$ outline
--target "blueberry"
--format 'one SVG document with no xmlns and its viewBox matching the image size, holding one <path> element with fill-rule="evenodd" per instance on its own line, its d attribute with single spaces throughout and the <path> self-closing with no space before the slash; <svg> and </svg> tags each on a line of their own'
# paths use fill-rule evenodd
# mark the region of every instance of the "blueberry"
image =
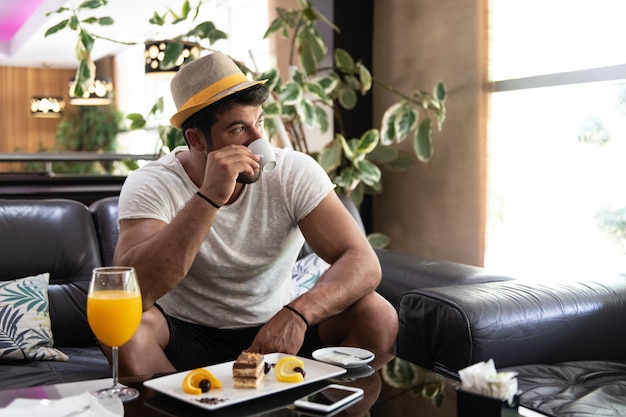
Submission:
<svg viewBox="0 0 626 417">
<path fill-rule="evenodd" d="M 201 389 L 202 393 L 205 393 L 209 391 L 211 387 L 210 381 L 207 379 L 202 379 L 199 384 L 199 388 Z"/>
<path fill-rule="evenodd" d="M 294 370 L 294 372 L 298 372 L 302 374 L 303 379 L 304 378 L 306 374 L 305 370 L 300 367 L 296 367 L 292 370 Z"/>
</svg>

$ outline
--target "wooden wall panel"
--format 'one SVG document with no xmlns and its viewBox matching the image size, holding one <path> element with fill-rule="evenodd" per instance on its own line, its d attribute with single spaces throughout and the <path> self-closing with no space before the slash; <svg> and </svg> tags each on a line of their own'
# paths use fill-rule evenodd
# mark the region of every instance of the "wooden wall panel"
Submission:
<svg viewBox="0 0 626 417">
<path fill-rule="evenodd" d="M 69 99 L 68 94 L 68 82 L 74 76 L 75 70 L 17 67 L 0 67 L 0 152 L 35 152 L 44 148 L 49 150 L 54 146 L 56 129 L 61 118 L 37 118 L 30 115 L 30 100 L 32 96 L 62 96 L 67 104 Z"/>
<path fill-rule="evenodd" d="M 388 235 L 391 241 L 389 249 L 437 259 L 449 260 L 479 266 L 483 266 L 486 198 L 484 165 L 486 157 L 484 90 L 486 48 L 484 30 L 486 1 L 432 0 L 375 0 L 375 14 L 373 76 L 405 92 L 420 88 L 427 91 L 438 82 L 444 82 L 448 91 L 446 120 L 442 132 L 435 132 L 433 158 L 427 164 L 417 163 L 405 172 L 383 171 L 383 193 L 374 197 L 374 230 Z M 396 99 L 388 92 L 377 85 L 374 89 L 374 120 L 380 120 L 384 110 Z M 412 152 L 412 142 L 407 140 L 398 147 L 407 152 Z"/>
</svg>

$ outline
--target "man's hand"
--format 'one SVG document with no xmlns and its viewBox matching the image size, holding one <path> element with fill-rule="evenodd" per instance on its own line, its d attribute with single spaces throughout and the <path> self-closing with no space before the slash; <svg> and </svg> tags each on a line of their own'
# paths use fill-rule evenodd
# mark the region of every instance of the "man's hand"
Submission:
<svg viewBox="0 0 626 417">
<path fill-rule="evenodd" d="M 282 309 L 260 329 L 257 335 L 248 349 L 250 351 L 263 353 L 265 354 L 278 352 L 296 355 L 304 342 L 304 337 L 307 329 L 303 320 L 294 313 L 286 309 Z"/>
<path fill-rule="evenodd" d="M 203 183 L 200 188 L 202 193 L 211 197 L 217 203 L 221 205 L 225 204 L 232 195 L 235 189 L 237 176 L 242 173 L 252 176 L 258 171 L 260 167 L 258 161 L 259 157 L 244 146 L 238 145 L 230 145 L 219 149 L 212 151 L 207 154 Z"/>
</svg>

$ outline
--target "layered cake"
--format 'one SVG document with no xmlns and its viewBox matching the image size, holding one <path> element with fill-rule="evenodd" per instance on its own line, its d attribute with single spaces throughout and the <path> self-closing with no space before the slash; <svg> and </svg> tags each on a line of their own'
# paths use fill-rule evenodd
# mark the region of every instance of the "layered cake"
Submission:
<svg viewBox="0 0 626 417">
<path fill-rule="evenodd" d="M 233 386 L 237 389 L 254 389 L 258 388 L 265 374 L 264 369 L 265 368 L 264 355 L 260 353 L 256 353 L 243 351 L 233 364 Z"/>
</svg>

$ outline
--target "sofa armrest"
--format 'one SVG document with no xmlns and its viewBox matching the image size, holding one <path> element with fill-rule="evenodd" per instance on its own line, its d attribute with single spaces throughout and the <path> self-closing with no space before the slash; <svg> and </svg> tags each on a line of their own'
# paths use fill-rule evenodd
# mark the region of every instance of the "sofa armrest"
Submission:
<svg viewBox="0 0 626 417">
<path fill-rule="evenodd" d="M 511 280 L 512 278 L 506 276 L 488 273 L 482 268 L 470 265 L 441 260 L 431 259 L 414 255 L 383 249 L 375 249 L 382 269 L 382 280 L 376 291 L 387 299 L 398 311 L 401 297 L 404 293 L 411 290 L 423 288 L 438 287 L 473 283 Z"/>
<path fill-rule="evenodd" d="M 618 276 L 600 280 L 538 283 L 518 280 L 439 288 L 419 289 L 402 295 L 399 312 L 400 330 L 397 349 L 398 356 L 431 369 L 446 369 L 454 372 L 474 363 L 492 358 L 498 368 L 533 363 L 558 363 L 566 360 L 626 359 L 626 277 Z"/>
</svg>

